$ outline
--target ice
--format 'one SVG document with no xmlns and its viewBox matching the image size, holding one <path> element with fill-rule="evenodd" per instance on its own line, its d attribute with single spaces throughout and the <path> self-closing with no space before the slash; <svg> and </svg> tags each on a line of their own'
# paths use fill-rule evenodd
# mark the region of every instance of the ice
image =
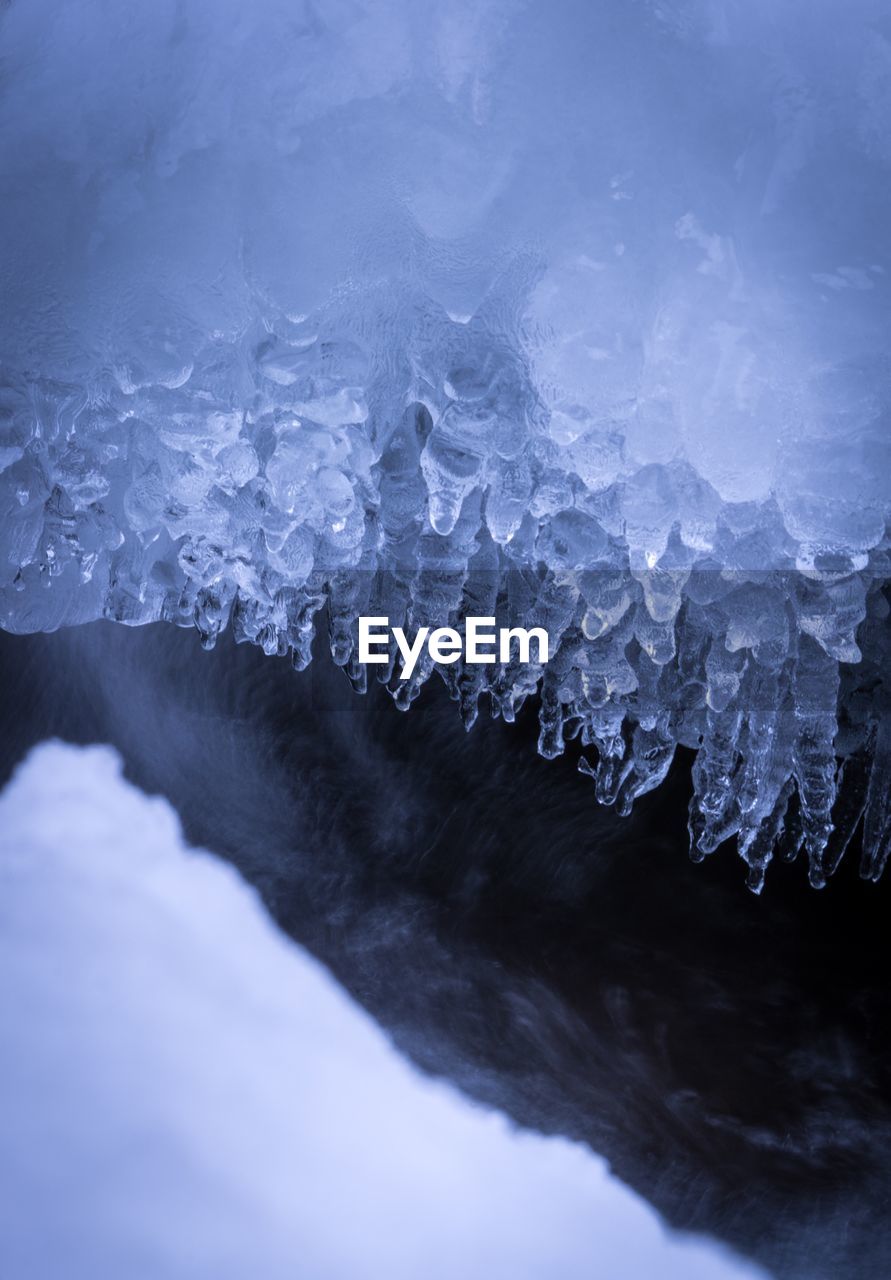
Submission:
<svg viewBox="0 0 891 1280">
<path fill-rule="evenodd" d="M 833 807 L 855 826 L 864 807 L 865 874 L 878 876 L 888 852 L 884 716 L 891 438 L 888 92 L 889 41 L 880 0 L 857 0 L 832 22 L 802 0 L 673 4 L 372 3 L 117 6 L 36 0 L 7 7 L 0 18 L 7 78 L 0 93 L 2 372 L 0 392 L 0 624 L 16 632 L 95 619 L 196 625 L 206 646 L 224 629 L 306 666 L 319 611 L 325 610 L 333 658 L 364 688 L 354 654 L 358 613 L 385 613 L 395 627 L 441 626 L 475 613 L 549 630 L 553 661 L 542 669 L 441 670 L 469 726 L 482 702 L 511 721 L 540 684 L 543 753 L 554 756 L 578 738 L 599 797 L 623 810 L 664 776 L 676 745 L 699 750 L 690 832 L 697 857 L 733 834 L 758 889 L 771 854 L 799 818 L 813 883 L 822 883 L 848 841 L 833 834 Z M 433 671 L 424 661 L 408 683 L 384 669 L 399 707 L 409 707 Z"/>
</svg>

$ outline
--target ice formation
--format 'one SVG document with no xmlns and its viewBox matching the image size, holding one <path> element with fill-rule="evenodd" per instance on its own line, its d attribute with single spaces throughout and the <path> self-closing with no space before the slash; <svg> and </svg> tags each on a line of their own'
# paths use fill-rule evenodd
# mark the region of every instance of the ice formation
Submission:
<svg viewBox="0 0 891 1280">
<path fill-rule="evenodd" d="M 888 516 L 891 509 L 888 227 L 891 223 L 891 29 L 880 0 L 815 7 L 803 0 L 566 3 L 325 1 L 136 6 L 38 0 L 9 6 L 0 19 L 7 78 L 0 92 L 2 351 L 0 624 L 13 631 L 44 630 L 103 616 L 133 625 L 161 619 L 197 627 L 208 646 L 223 628 L 306 666 L 317 617 L 326 616 L 332 654 L 360 688 L 366 675 L 354 658 L 358 614 L 381 614 L 408 630 L 477 614 L 548 629 L 553 657 L 546 670 L 521 665 L 441 670 L 469 726 L 482 700 L 507 720 L 538 690 L 543 755 L 578 737 L 599 800 L 623 811 L 665 776 L 678 744 L 696 750 L 690 838 L 697 858 L 734 835 L 756 891 L 774 852 L 806 850 L 815 886 L 831 874 L 863 818 L 863 874 L 877 878 L 889 851 L 891 732 L 887 711 Z M 407 707 L 432 672 L 429 663 L 392 692 Z"/>
</svg>

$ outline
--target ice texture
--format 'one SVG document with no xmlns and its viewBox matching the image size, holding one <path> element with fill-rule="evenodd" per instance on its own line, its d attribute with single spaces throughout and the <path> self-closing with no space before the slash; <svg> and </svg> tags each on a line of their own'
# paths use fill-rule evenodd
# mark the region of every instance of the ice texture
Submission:
<svg viewBox="0 0 891 1280">
<path fill-rule="evenodd" d="M 825 882 L 863 819 L 863 874 L 877 878 L 888 854 L 891 765 L 886 691 L 891 293 L 891 29 L 884 0 L 537 3 L 514 0 L 345 0 L 146 5 L 28 0 L 2 12 L 0 313 L 0 625 L 20 632 L 97 619 L 195 624 L 208 646 L 224 627 L 304 667 L 323 608 L 333 655 L 360 688 L 366 675 L 354 659 L 357 615 L 372 612 L 410 630 L 482 614 L 549 629 L 553 658 L 548 667 L 442 668 L 469 726 L 483 696 L 507 720 L 538 691 L 545 756 L 578 737 L 599 799 L 624 811 L 665 776 L 678 744 L 697 750 L 690 834 L 697 858 L 734 835 L 756 890 L 775 851 L 806 849 L 814 885 Z M 387 676 L 399 706 L 409 706 L 432 671 L 423 664 L 409 683 Z"/>
</svg>

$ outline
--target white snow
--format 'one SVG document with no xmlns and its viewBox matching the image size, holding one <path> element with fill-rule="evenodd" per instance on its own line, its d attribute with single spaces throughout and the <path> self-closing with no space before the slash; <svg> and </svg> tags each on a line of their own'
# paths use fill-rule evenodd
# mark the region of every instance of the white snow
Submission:
<svg viewBox="0 0 891 1280">
<path fill-rule="evenodd" d="M 185 845 L 176 816 L 164 799 L 146 797 L 124 780 L 114 751 L 48 743 L 33 751 L 0 798 L 0 1125 L 0 1233 L 3 1280 L 295 1280 L 577 1280 L 719 1280 L 756 1274 L 708 1243 L 669 1237 L 647 1206 L 610 1176 L 602 1160 L 570 1142 L 515 1131 L 502 1116 L 472 1107 L 449 1086 L 423 1078 L 400 1058 L 375 1025 L 307 954 L 276 932 L 254 893 L 226 863 Z"/>
</svg>

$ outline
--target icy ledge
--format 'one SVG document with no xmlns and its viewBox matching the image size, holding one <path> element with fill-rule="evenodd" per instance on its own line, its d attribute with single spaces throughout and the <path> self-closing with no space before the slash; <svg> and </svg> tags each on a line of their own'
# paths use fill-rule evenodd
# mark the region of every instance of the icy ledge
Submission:
<svg viewBox="0 0 891 1280">
<path fill-rule="evenodd" d="M 540 684 L 543 753 L 554 756 L 571 733 L 580 736 L 599 797 L 624 809 L 662 777 L 678 743 L 698 750 L 691 826 L 696 856 L 735 834 L 757 890 L 773 850 L 806 846 L 815 885 L 831 872 L 864 811 L 865 875 L 878 876 L 887 852 L 888 739 L 883 631 L 891 508 L 888 73 L 891 55 L 883 0 L 849 0 L 841 22 L 809 2 L 528 4 L 512 0 L 294 5 L 293 0 L 144 5 L 36 0 L 0 7 L 5 69 L 0 94 L 0 282 L 0 625 L 22 632 L 95 619 L 195 623 L 208 644 L 228 624 L 241 637 L 308 662 L 314 617 L 327 600 L 334 660 L 350 668 L 356 616 L 367 608 L 408 629 L 476 614 L 548 626 L 554 657 L 547 670 L 444 671 L 470 724 L 481 698 L 508 719 Z M 407 706 L 430 672 L 393 692 Z"/>
<path fill-rule="evenodd" d="M 878 879 L 888 856 L 891 758 L 888 709 L 887 540 L 855 550 L 840 537 L 818 549 L 796 542 L 775 503 L 723 503 L 687 463 L 628 468 L 617 437 L 613 472 L 586 486 L 534 419 L 515 432 L 497 404 L 512 384 L 487 365 L 489 381 L 460 366 L 445 381 L 444 403 L 379 404 L 372 413 L 359 391 L 331 373 L 332 353 L 314 342 L 279 349 L 270 340 L 253 352 L 254 395 L 246 409 L 220 393 L 231 350 L 184 375 L 189 387 L 128 386 L 98 394 L 56 384 L 8 383 L 0 494 L 4 516 L 0 624 L 15 632 L 46 630 L 103 616 L 132 625 L 159 620 L 196 626 L 208 648 L 224 627 L 301 668 L 309 664 L 317 617 L 326 618 L 332 656 L 362 691 L 368 671 L 355 660 L 358 615 L 384 615 L 411 634 L 419 626 L 461 625 L 463 616 L 495 616 L 499 626 L 541 626 L 549 631 L 551 659 L 546 668 L 519 664 L 438 668 L 470 728 L 482 703 L 509 722 L 536 692 L 540 698 L 540 752 L 551 759 L 577 738 L 598 800 L 624 813 L 665 778 L 678 745 L 697 751 L 690 822 L 692 854 L 698 860 L 734 836 L 757 893 L 773 856 L 807 853 L 811 883 L 819 888 L 833 872 L 863 821 L 863 876 Z M 427 659 L 406 682 L 390 668 L 376 668 L 404 710 L 436 669 Z"/>
</svg>

